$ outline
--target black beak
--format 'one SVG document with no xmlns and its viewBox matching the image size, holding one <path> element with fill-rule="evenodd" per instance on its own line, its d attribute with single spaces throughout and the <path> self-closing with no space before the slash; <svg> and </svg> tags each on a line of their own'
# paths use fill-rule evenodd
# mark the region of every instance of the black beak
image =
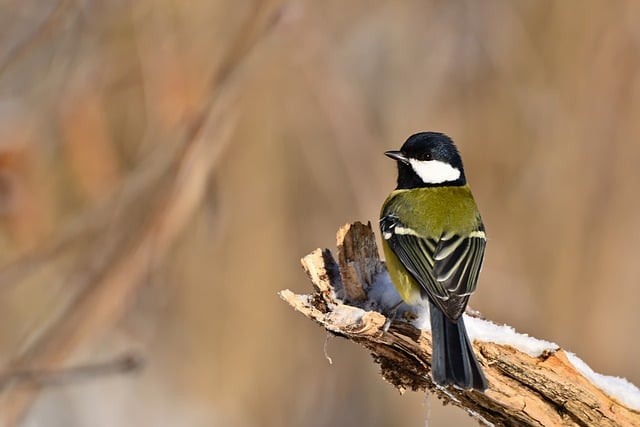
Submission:
<svg viewBox="0 0 640 427">
<path fill-rule="evenodd" d="M 409 162 L 408 158 L 400 151 L 386 151 L 384 154 L 389 157 L 397 161 L 399 161 L 403 163 L 408 164 Z"/>
</svg>

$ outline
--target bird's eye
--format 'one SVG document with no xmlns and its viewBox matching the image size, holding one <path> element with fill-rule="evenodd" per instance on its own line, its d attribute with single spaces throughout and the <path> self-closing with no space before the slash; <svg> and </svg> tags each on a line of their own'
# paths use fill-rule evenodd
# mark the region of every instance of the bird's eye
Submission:
<svg viewBox="0 0 640 427">
<path fill-rule="evenodd" d="M 431 153 L 427 153 L 424 155 L 424 159 L 422 160 L 432 160 L 432 156 Z"/>
</svg>

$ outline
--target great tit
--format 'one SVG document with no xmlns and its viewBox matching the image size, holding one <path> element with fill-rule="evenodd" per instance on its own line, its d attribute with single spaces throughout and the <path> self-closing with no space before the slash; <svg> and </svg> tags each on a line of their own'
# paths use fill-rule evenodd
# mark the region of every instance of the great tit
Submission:
<svg viewBox="0 0 640 427">
<path fill-rule="evenodd" d="M 461 158 L 452 140 L 443 133 L 423 132 L 410 136 L 399 151 L 388 151 L 384 154 L 397 161 L 398 170 L 397 187 L 388 197 L 382 206 L 380 222 L 382 241 L 388 272 L 403 301 L 411 305 L 427 298 L 429 307 L 432 336 L 432 378 L 435 383 L 443 386 L 452 384 L 464 389 L 486 390 L 487 382 L 473 351 L 462 317 L 470 295 L 475 291 L 479 272 L 482 265 L 486 242 L 485 228 L 471 192 L 467 184 Z"/>
</svg>

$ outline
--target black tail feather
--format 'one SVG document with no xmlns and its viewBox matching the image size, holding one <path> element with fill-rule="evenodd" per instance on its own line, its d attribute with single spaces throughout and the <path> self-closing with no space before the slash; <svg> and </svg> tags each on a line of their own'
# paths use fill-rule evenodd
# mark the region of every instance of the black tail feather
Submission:
<svg viewBox="0 0 640 427">
<path fill-rule="evenodd" d="M 439 308 L 430 302 L 430 315 L 433 347 L 432 354 L 432 376 L 435 383 L 441 385 L 453 384 L 464 389 L 475 389 L 483 392 L 487 387 L 487 382 L 476 358 L 469 340 L 462 317 L 454 322 L 448 319 Z"/>
</svg>

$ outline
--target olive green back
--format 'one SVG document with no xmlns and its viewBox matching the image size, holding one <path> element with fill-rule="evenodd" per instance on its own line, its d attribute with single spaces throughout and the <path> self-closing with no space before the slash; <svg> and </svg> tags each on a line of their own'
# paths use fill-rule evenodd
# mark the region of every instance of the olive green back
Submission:
<svg viewBox="0 0 640 427">
<path fill-rule="evenodd" d="M 444 232 L 451 231 L 462 233 L 469 232 L 480 228 L 482 223 L 480 215 L 468 185 L 454 187 L 445 186 L 441 187 L 429 187 L 406 190 L 396 190 L 391 193 L 383 206 L 381 216 L 390 215 L 395 215 L 407 226 L 423 236 L 438 239 Z"/>
</svg>

